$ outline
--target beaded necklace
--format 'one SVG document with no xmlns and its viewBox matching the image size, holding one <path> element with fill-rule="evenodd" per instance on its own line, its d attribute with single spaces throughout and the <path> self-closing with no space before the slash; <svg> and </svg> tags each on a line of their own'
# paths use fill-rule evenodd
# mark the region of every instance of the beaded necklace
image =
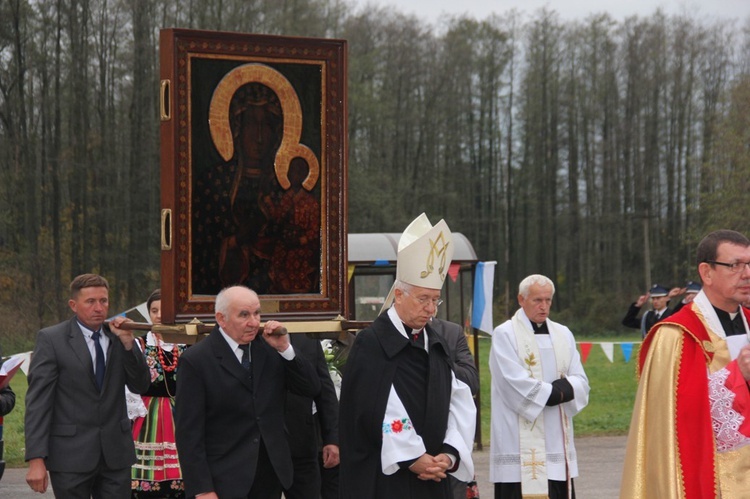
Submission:
<svg viewBox="0 0 750 499">
<path fill-rule="evenodd" d="M 163 350 L 161 346 L 161 342 L 157 337 L 157 354 L 161 365 L 164 372 L 172 372 L 176 370 L 178 364 L 179 358 L 179 350 L 176 344 L 173 346 L 172 353 L 172 362 L 168 365 L 163 353 Z"/>
</svg>

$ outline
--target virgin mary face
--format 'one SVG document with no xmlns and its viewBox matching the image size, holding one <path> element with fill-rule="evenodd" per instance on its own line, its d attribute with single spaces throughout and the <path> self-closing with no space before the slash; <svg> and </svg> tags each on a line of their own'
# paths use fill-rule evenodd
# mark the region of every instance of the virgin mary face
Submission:
<svg viewBox="0 0 750 499">
<path fill-rule="evenodd" d="M 243 164 L 248 166 L 259 165 L 271 158 L 278 146 L 279 139 L 276 135 L 276 129 L 279 118 L 268 112 L 263 105 L 251 105 L 246 107 L 239 117 L 239 129 L 237 139 L 237 150 Z"/>
<path fill-rule="evenodd" d="M 254 167 L 261 167 L 273 161 L 273 157 L 281 142 L 283 121 L 281 107 L 277 96 L 270 88 L 258 83 L 250 83 L 237 90 L 232 99 L 230 107 L 231 122 L 230 124 L 235 145 L 236 157 L 243 166 Z"/>
</svg>

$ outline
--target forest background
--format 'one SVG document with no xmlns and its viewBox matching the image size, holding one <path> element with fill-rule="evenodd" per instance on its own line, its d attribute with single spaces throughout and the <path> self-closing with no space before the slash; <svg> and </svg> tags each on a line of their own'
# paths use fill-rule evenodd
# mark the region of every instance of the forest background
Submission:
<svg viewBox="0 0 750 499">
<path fill-rule="evenodd" d="M 704 233 L 720 227 L 750 232 L 745 204 L 750 180 L 750 20 L 714 20 L 660 12 L 617 21 L 605 13 L 565 23 L 554 10 L 544 9 L 527 16 L 514 11 L 480 20 L 454 16 L 435 26 L 393 10 L 369 5 L 356 9 L 343 0 L 1 0 L 0 5 L 0 317 L 0 335 L 5 353 L 29 349 L 38 328 L 68 317 L 66 286 L 81 272 L 99 272 L 111 280 L 111 313 L 140 303 L 159 282 L 159 193 L 158 36 L 160 28 L 173 27 L 336 38 L 348 40 L 349 232 L 400 232 L 421 211 L 469 237 L 480 260 L 497 260 L 495 322 L 500 323 L 514 307 L 517 282 L 529 273 L 544 273 L 556 281 L 555 317 L 585 334 L 622 334 L 619 322 L 631 302 L 654 282 L 673 287 L 695 278 L 694 248 Z"/>
</svg>

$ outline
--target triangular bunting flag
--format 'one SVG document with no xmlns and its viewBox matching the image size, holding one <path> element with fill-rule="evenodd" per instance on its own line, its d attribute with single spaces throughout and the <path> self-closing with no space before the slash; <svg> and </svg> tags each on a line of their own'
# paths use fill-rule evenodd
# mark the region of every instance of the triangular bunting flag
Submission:
<svg viewBox="0 0 750 499">
<path fill-rule="evenodd" d="M 458 263 L 452 262 L 454 263 L 451 263 L 448 270 L 448 274 L 454 283 L 456 282 L 460 269 L 460 264 Z"/>
<path fill-rule="evenodd" d="M 621 345 L 625 362 L 628 363 L 631 357 L 633 348 L 633 343 L 622 343 Z"/>
<path fill-rule="evenodd" d="M 107 319 L 107 323 L 116 317 L 122 316 L 126 317 L 136 322 L 141 323 L 151 323 L 151 322 L 147 307 L 147 302 L 143 302 L 138 305 L 127 310 L 118 313 Z"/>
<path fill-rule="evenodd" d="M 354 264 L 350 264 L 348 265 L 347 274 L 347 282 L 350 283 L 356 267 Z"/>
<path fill-rule="evenodd" d="M 601 345 L 602 349 L 604 352 L 606 356 L 611 363 L 613 362 L 613 343 L 609 342 L 602 342 Z"/>
<path fill-rule="evenodd" d="M 147 306 L 147 302 L 143 302 L 136 307 L 135 308 L 143 317 L 146 321 L 146 322 L 151 323 L 151 321 L 149 311 Z"/>
<path fill-rule="evenodd" d="M 582 342 L 578 344 L 581 346 L 581 351 L 582 363 L 586 364 L 585 363 L 590 352 L 592 347 L 592 343 L 588 342 Z"/>
</svg>

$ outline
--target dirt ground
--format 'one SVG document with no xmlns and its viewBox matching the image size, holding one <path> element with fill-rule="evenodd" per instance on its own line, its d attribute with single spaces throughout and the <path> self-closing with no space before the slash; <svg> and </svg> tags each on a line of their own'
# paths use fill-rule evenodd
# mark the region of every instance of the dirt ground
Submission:
<svg viewBox="0 0 750 499">
<path fill-rule="evenodd" d="M 626 436 L 614 437 L 578 437 L 575 441 L 578 458 L 579 477 L 574 480 L 577 499 L 614 499 L 619 497 L 619 493 L 626 442 Z M 481 499 L 494 499 L 494 494 L 493 484 L 489 482 L 489 446 L 485 446 L 483 451 L 474 453 L 475 466 Z"/>
<path fill-rule="evenodd" d="M 626 437 L 593 437 L 575 438 L 579 464 L 579 477 L 575 481 L 577 499 L 618 498 L 625 449 Z M 54 497 L 50 489 L 43 495 L 32 492 L 25 482 L 26 468 L 20 469 L 6 469 L 0 484 L 0 498 L 15 499 L 34 499 Z M 474 456 L 481 499 L 492 499 L 494 495 L 492 483 L 488 483 L 489 446 L 485 446 L 483 450 L 475 452 Z"/>
</svg>

